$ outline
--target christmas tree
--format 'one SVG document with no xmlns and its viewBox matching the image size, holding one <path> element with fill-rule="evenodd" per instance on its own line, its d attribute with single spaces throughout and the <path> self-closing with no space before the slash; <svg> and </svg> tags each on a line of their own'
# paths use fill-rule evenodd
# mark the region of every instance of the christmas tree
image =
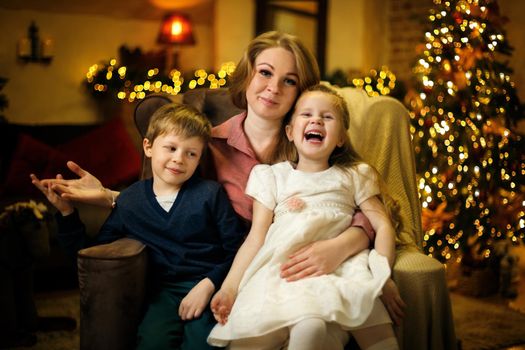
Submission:
<svg viewBox="0 0 525 350">
<path fill-rule="evenodd" d="M 506 239 L 514 243 L 524 241 L 525 161 L 525 138 L 516 131 L 516 123 L 524 117 L 524 111 L 511 78 L 511 70 L 505 60 L 512 52 L 512 48 L 507 41 L 503 27 L 506 19 L 499 14 L 497 0 L 435 0 L 429 16 L 429 28 L 418 51 L 417 61 L 414 66 L 414 83 L 404 99 L 411 113 L 420 195 L 423 208 L 424 251 L 444 262 L 452 257 L 460 257 L 462 263 L 472 266 L 487 265 L 496 241 Z"/>
</svg>

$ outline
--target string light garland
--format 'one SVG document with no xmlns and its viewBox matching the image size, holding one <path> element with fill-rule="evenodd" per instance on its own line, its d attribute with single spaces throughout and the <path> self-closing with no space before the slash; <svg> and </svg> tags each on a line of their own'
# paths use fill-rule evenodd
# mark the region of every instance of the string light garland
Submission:
<svg viewBox="0 0 525 350">
<path fill-rule="evenodd" d="M 404 94 L 404 89 L 401 83 L 400 85 L 395 75 L 387 66 L 383 66 L 378 69 L 371 69 L 364 77 L 362 74 L 346 73 L 341 70 L 335 70 L 332 74 L 325 77 L 324 79 L 334 85 L 341 86 L 339 87 L 350 86 L 365 90 L 368 95 L 371 96 L 388 95 L 399 98 Z"/>
<path fill-rule="evenodd" d="M 379 71 L 374 69 L 370 70 L 369 75 L 362 78 L 354 78 L 351 82 L 354 87 L 360 88 L 365 90 L 369 96 L 390 95 L 394 90 L 396 86 L 396 77 L 394 73 L 386 66 L 382 66 Z"/>
<path fill-rule="evenodd" d="M 466 265 L 485 265 L 491 256 L 496 241 L 506 239 L 515 243 L 525 241 L 525 140 L 513 128 L 518 120 L 525 118 L 523 109 L 510 76 L 511 70 L 501 58 L 512 53 L 503 29 L 504 19 L 499 13 L 496 0 L 434 0 L 434 7 L 428 16 L 430 28 L 425 34 L 418 58 L 413 70 L 416 80 L 413 88 L 406 94 L 405 101 L 410 110 L 417 162 L 419 193 L 423 208 L 424 250 L 443 262 L 457 255 Z"/>
<path fill-rule="evenodd" d="M 119 64 L 116 59 L 110 59 L 106 64 L 95 64 L 88 68 L 85 79 L 85 83 L 94 96 L 98 97 L 103 96 L 108 96 L 117 100 L 124 101 L 133 102 L 144 98 L 148 95 L 154 93 L 164 93 L 174 95 L 193 89 L 201 87 L 211 88 L 213 89 L 227 86 L 228 79 L 235 69 L 235 63 L 229 62 L 222 64 L 219 70 L 214 73 L 210 73 L 203 69 L 198 69 L 193 72 L 188 74 L 175 69 L 171 70 L 168 74 L 163 73 L 161 69 L 157 68 L 151 68 L 139 71 L 136 69 L 130 69 L 126 66 Z"/>
</svg>

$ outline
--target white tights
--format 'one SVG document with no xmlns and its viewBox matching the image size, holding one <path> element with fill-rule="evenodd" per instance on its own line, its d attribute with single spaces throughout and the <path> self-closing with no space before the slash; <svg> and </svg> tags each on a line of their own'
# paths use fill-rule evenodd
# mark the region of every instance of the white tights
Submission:
<svg viewBox="0 0 525 350">
<path fill-rule="evenodd" d="M 349 337 L 347 331 L 342 330 L 339 325 L 332 323 L 327 323 L 323 320 L 319 318 L 307 318 L 287 328 L 283 328 L 262 336 L 235 340 L 230 343 L 228 349 L 233 350 L 274 350 L 278 349 L 299 350 L 343 350 L 344 346 L 347 342 Z M 361 350 L 400 350 L 391 324 L 382 324 L 352 331 L 352 335 L 356 340 Z"/>
<path fill-rule="evenodd" d="M 232 341 L 229 346 L 229 350 L 274 350 L 278 349 L 299 350 L 322 350 L 326 349 L 343 350 L 344 346 L 349 338 L 347 332 L 342 330 L 338 324 L 328 323 L 319 318 L 309 318 L 299 321 L 298 323 L 287 328 L 283 328 L 262 336 L 236 340 Z"/>
<path fill-rule="evenodd" d="M 301 321 L 290 327 L 290 334 L 288 350 L 320 350 L 324 342 L 327 332 L 327 326 L 324 320 L 317 318 L 310 318 Z"/>
<path fill-rule="evenodd" d="M 375 326 L 354 330 L 351 332 L 353 336 L 362 350 L 400 350 L 391 324 L 381 324 Z"/>
</svg>

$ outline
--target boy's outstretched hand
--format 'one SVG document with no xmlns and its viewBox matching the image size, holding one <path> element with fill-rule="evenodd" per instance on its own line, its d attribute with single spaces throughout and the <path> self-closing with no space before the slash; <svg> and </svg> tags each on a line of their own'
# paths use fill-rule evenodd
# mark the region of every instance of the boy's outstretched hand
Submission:
<svg viewBox="0 0 525 350">
<path fill-rule="evenodd" d="M 79 177 L 75 179 L 65 179 L 62 177 L 58 177 L 54 179 L 44 179 L 40 180 L 41 184 L 46 187 L 50 184 L 52 189 L 56 192 L 60 194 L 62 198 L 73 201 L 88 203 L 106 207 L 112 205 L 112 195 L 108 192 L 97 178 L 74 162 L 72 161 L 67 161 L 67 167 Z"/>
<path fill-rule="evenodd" d="M 228 291 L 221 288 L 213 297 L 211 303 L 211 309 L 217 322 L 224 325 L 228 321 L 228 317 L 230 313 L 236 297 L 235 297 L 234 293 Z"/>
<path fill-rule="evenodd" d="M 200 317 L 202 313 L 206 308 L 212 295 L 215 290 L 215 286 L 211 280 L 207 278 L 204 278 L 192 288 L 180 303 L 178 313 L 182 320 L 189 320 Z"/>
<path fill-rule="evenodd" d="M 63 198 L 57 193 L 52 189 L 52 185 L 48 182 L 45 186 L 42 181 L 35 176 L 34 174 L 30 174 L 32 184 L 36 186 L 47 198 L 50 203 L 64 216 L 70 215 L 74 210 L 72 203 L 68 200 Z M 59 173 L 56 178 L 61 181 L 62 177 Z"/>
</svg>

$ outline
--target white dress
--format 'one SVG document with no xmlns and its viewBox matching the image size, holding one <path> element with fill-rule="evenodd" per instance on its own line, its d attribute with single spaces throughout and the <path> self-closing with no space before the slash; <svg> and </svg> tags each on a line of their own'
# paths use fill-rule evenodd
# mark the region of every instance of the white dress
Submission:
<svg viewBox="0 0 525 350">
<path fill-rule="evenodd" d="M 377 324 L 391 322 L 385 309 L 377 297 L 390 274 L 390 270 L 387 259 L 374 251 L 366 250 L 347 260 L 332 274 L 308 278 L 293 282 L 288 282 L 280 277 L 280 267 L 291 253 L 311 242 L 334 237 L 349 227 L 355 208 L 362 202 L 379 193 L 376 177 L 367 164 L 361 164 L 345 172 L 335 166 L 321 172 L 309 173 L 295 170 L 289 161 L 272 165 L 258 165 L 252 170 L 245 192 L 274 212 L 274 221 L 270 227 L 263 245 L 247 269 L 240 284 L 238 295 L 226 324 L 215 326 L 207 339 L 209 343 L 216 346 L 226 346 L 230 340 L 261 336 L 309 317 L 319 317 L 328 322 L 336 322 L 344 329 L 354 329 Z"/>
</svg>

